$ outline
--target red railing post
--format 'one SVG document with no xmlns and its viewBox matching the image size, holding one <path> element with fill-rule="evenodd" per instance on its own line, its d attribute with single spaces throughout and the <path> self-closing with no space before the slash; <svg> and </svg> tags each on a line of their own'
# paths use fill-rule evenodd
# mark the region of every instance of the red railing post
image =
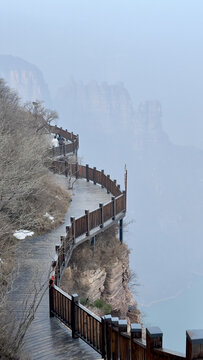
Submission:
<svg viewBox="0 0 203 360">
<path fill-rule="evenodd" d="M 186 359 L 188 360 L 199 359 L 203 359 L 203 330 L 187 330 L 186 333 Z"/>
<path fill-rule="evenodd" d="M 153 355 L 152 353 L 153 349 L 158 348 L 162 348 L 162 342 L 163 334 L 159 327 L 150 327 L 146 329 L 146 354 L 147 360 L 153 360 Z"/>
</svg>

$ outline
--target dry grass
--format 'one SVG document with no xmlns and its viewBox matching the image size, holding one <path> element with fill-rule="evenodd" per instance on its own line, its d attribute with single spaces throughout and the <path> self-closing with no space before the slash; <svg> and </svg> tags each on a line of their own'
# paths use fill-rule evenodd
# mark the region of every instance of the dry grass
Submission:
<svg viewBox="0 0 203 360">
<path fill-rule="evenodd" d="M 87 298 L 90 288 L 87 282 L 83 282 L 83 273 L 87 271 L 92 271 L 94 272 L 100 269 L 111 267 L 114 262 L 116 258 L 121 261 L 127 257 L 129 253 L 127 245 L 121 244 L 116 236 L 117 232 L 117 226 L 113 226 L 113 227 L 107 230 L 96 237 L 95 245 L 94 250 L 89 241 L 87 241 L 80 245 L 74 250 L 70 260 L 69 267 L 66 271 L 61 282 L 61 286 L 64 290 L 70 294 L 73 293 L 77 293 L 82 298 Z"/>
<path fill-rule="evenodd" d="M 118 316 L 122 318 L 129 318 L 133 322 L 140 322 L 140 314 L 131 291 L 132 285 L 137 286 L 136 278 L 131 273 L 129 269 L 129 250 L 126 244 L 121 244 L 117 237 L 117 227 L 115 226 L 96 237 L 94 250 L 89 240 L 78 246 L 74 251 L 70 261 L 69 266 L 64 275 L 61 284 L 62 289 L 70 294 L 77 293 L 84 304 L 99 316 L 111 312 L 113 316 Z M 94 300 L 103 301 L 105 305 L 101 309 L 94 306 Z M 128 305 L 134 305 L 130 312 L 128 310 Z"/>
<path fill-rule="evenodd" d="M 27 205 L 29 214 L 32 214 L 32 222 L 30 228 L 37 234 L 47 231 L 54 228 L 63 222 L 64 217 L 67 211 L 71 199 L 70 195 L 66 189 L 61 185 L 56 183 L 56 179 L 53 174 L 47 172 L 47 175 L 42 178 L 41 183 L 41 189 L 38 189 L 38 191 L 30 197 L 29 202 Z M 47 213 L 54 217 L 54 221 L 52 221 L 47 217 L 43 216 Z"/>
<path fill-rule="evenodd" d="M 117 237 L 117 226 L 114 226 L 97 236 L 94 249 L 94 252 L 92 248 L 89 241 L 86 242 L 77 247 L 74 251 L 71 258 L 70 265 L 72 268 L 76 268 L 81 272 L 86 270 L 95 269 L 101 266 L 107 266 L 116 258 L 121 259 L 125 256 L 129 254 L 129 250 L 126 244 L 121 244 Z"/>
</svg>

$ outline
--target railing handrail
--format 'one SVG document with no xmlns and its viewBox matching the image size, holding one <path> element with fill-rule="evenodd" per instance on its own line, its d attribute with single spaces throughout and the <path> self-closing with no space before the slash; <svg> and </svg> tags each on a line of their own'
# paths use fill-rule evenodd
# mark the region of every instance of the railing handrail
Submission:
<svg viewBox="0 0 203 360">
<path fill-rule="evenodd" d="M 102 322 L 101 317 L 98 316 L 91 311 L 80 303 L 76 304 L 78 305 L 75 305 L 79 307 L 89 315 L 100 323 Z"/>
<path fill-rule="evenodd" d="M 66 129 L 65 131 L 62 127 L 58 127 L 57 125 L 49 125 L 50 131 L 54 132 L 52 133 L 56 133 L 60 134 L 63 137 L 73 142 L 74 141 L 78 138 L 78 135 L 73 134 L 73 132 L 70 132 Z"/>
<path fill-rule="evenodd" d="M 62 128 L 55 125 L 49 125 L 49 131 L 55 133 L 55 134 L 59 134 L 67 140 L 71 141 L 70 142 L 70 143 L 62 145 L 60 145 L 56 147 L 52 147 L 49 151 L 50 155 L 54 157 L 58 156 L 67 155 L 65 154 L 76 153 L 77 155 L 77 151 L 79 147 L 79 135 L 76 135 L 72 133 L 68 132 L 68 130 L 63 130 Z"/>
<path fill-rule="evenodd" d="M 82 236 L 86 235 L 86 240 L 90 239 L 90 231 L 99 227 L 101 229 L 96 231 L 97 233 L 103 231 L 103 227 L 106 221 L 112 220 L 112 225 L 117 221 L 118 217 L 124 217 L 126 210 L 126 193 L 120 191 L 120 186 L 115 184 L 115 182 L 110 179 L 109 175 L 105 175 L 103 171 L 95 171 L 96 168 L 91 168 L 86 165 L 86 166 L 75 164 L 70 164 L 60 161 L 55 160 L 53 162 L 55 170 L 61 174 L 68 174 L 70 170 L 77 178 L 81 177 L 86 179 L 88 181 L 92 180 L 95 184 L 98 183 L 104 187 L 107 186 L 107 191 L 112 193 L 112 195 L 118 195 L 112 200 L 103 205 L 103 207 L 99 206 L 99 207 L 79 217 L 75 218 L 71 218 L 71 224 L 67 228 L 66 237 L 64 237 L 61 245 L 58 249 L 58 258 L 56 262 L 55 273 L 55 283 L 58 285 L 64 272 L 65 268 L 69 264 L 65 261 L 66 253 L 71 248 L 66 245 L 68 244 L 73 244 L 73 251 L 74 246 L 78 246 L 77 239 Z M 106 211 L 106 207 L 112 205 L 110 215 Z M 95 216 L 94 226 L 90 224 L 90 218 Z M 100 176 L 102 175 L 102 178 L 95 176 L 93 180 L 92 172 L 93 175 L 93 171 Z M 120 200 L 120 206 L 114 207 L 114 201 L 115 203 Z M 86 221 L 82 225 L 82 221 L 86 216 Z M 98 211 L 99 212 L 99 219 L 98 216 Z M 91 233 L 91 237 L 93 236 Z"/>
</svg>

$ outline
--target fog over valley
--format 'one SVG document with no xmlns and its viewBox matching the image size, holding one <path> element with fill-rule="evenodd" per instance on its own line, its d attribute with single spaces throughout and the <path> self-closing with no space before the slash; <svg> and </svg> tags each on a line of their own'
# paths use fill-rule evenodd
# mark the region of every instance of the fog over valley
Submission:
<svg viewBox="0 0 203 360">
<path fill-rule="evenodd" d="M 202 18 L 203 4 L 200 0 L 161 1 L 115 0 L 101 2 L 75 0 L 43 1 L 27 2 L 20 0 L 17 5 L 10 1 L 1 5 L 2 19 L 0 26 L 1 39 L 0 46 L 0 78 L 4 78 L 10 87 L 17 90 L 23 102 L 43 100 L 47 106 L 56 110 L 59 116 L 58 125 L 80 136 L 79 159 L 82 163 L 102 169 L 124 187 L 124 165 L 128 169 L 127 212 L 124 240 L 131 249 L 130 264 L 137 277 L 136 297 L 146 325 L 157 325 L 163 330 L 166 347 L 184 352 L 185 330 L 189 328 L 203 328 L 203 316 L 199 313 L 203 295 L 203 242 L 203 109 L 202 105 L 203 87 L 203 72 L 202 68 L 203 50 L 202 40 L 203 32 Z"/>
</svg>

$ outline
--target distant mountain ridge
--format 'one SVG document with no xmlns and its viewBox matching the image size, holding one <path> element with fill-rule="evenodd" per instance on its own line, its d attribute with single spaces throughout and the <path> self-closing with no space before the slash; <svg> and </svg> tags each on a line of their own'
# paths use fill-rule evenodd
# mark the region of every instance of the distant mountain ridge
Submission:
<svg viewBox="0 0 203 360">
<path fill-rule="evenodd" d="M 141 294 L 142 300 L 147 303 L 176 294 L 179 289 L 186 286 L 192 272 L 203 273 L 202 252 L 198 250 L 202 248 L 203 224 L 202 220 L 203 206 L 203 152 L 195 147 L 179 146 L 172 143 L 163 128 L 161 104 L 156 100 L 144 101 L 135 107 L 127 90 L 124 85 L 119 83 L 113 85 L 94 83 L 85 84 L 73 81 L 60 90 L 56 98 L 58 111 L 62 114 L 64 127 L 71 127 L 80 134 L 80 147 L 82 151 L 82 156 L 92 165 L 96 164 L 99 169 L 103 168 L 120 180 L 120 167 L 127 163 L 128 175 L 128 217 L 136 222 L 129 225 L 127 238 L 128 244 L 133 250 L 131 258 L 131 266 L 139 275 L 139 279 L 142 285 Z M 149 265 L 154 270 L 149 271 Z"/>
<path fill-rule="evenodd" d="M 106 82 L 100 83 L 93 81 L 85 84 L 81 81 L 69 80 L 64 87 L 59 89 L 54 100 L 56 108 L 60 115 L 63 125 L 68 126 L 64 123 L 68 120 L 69 126 L 74 130 L 78 132 L 87 132 L 94 129 L 94 132 L 100 132 L 107 137 L 116 136 L 120 144 L 124 139 L 128 138 L 128 146 L 138 149 L 147 147 L 151 144 L 156 144 L 164 142 L 168 142 L 168 137 L 164 132 L 162 126 L 162 115 L 161 104 L 156 100 L 142 102 L 136 109 L 128 91 L 125 87 L 123 83 L 109 84 Z"/>
<path fill-rule="evenodd" d="M 19 96 L 23 102 L 29 101 L 40 100 L 44 101 L 47 105 L 51 105 L 51 100 L 47 84 L 46 84 L 41 71 L 34 65 L 20 58 L 9 55 L 0 55 L 0 77 L 4 79 L 10 88 L 17 90 Z"/>
<path fill-rule="evenodd" d="M 71 122 L 71 126 L 78 126 L 76 131 L 79 131 L 83 122 L 88 127 L 94 126 L 95 131 L 101 129 L 106 133 L 113 133 L 118 125 L 123 130 L 125 130 L 126 126 L 132 126 L 134 115 L 134 111 L 131 98 L 128 92 L 122 83 L 113 84 L 109 84 L 105 82 L 101 83 L 94 81 L 85 84 L 81 81 L 69 80 L 64 87 L 59 89 L 55 98 L 55 105 L 63 119 L 68 118 Z"/>
</svg>

